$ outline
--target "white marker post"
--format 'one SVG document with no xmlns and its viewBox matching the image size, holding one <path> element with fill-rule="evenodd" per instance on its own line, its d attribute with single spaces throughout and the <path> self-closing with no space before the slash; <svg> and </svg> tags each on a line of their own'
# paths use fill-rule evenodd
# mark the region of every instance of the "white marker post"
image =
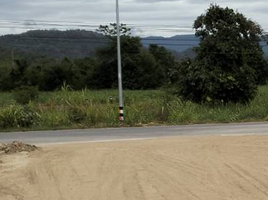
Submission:
<svg viewBox="0 0 268 200">
<path fill-rule="evenodd" d="M 119 96 L 119 121 L 122 122 L 124 121 L 123 101 L 123 94 L 122 79 L 122 75 L 121 58 L 121 50 L 120 33 L 119 10 L 119 5 L 118 0 L 116 0 L 116 11 L 117 29 L 117 45 L 118 63 L 118 78 Z"/>
</svg>

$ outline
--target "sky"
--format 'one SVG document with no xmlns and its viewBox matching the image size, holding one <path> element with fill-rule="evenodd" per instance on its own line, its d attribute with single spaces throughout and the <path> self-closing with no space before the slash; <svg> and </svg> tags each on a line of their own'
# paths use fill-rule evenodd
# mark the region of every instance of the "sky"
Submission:
<svg viewBox="0 0 268 200">
<path fill-rule="evenodd" d="M 120 21 L 132 28 L 133 35 L 144 36 L 160 36 L 169 37 L 175 35 L 189 34 L 194 33 L 192 26 L 196 17 L 205 12 L 211 3 L 215 3 L 223 7 L 227 6 L 242 13 L 247 17 L 259 23 L 263 29 L 268 31 L 268 0 L 214 0 L 213 2 L 209 0 L 119 0 L 120 10 Z M 101 24 L 106 24 L 115 22 L 116 18 L 115 13 L 115 0 L 0 0 L 0 35 L 9 34 L 14 34 L 24 32 L 28 30 L 39 29 L 57 29 L 61 30 L 70 29 L 80 29 L 95 30 Z"/>
</svg>

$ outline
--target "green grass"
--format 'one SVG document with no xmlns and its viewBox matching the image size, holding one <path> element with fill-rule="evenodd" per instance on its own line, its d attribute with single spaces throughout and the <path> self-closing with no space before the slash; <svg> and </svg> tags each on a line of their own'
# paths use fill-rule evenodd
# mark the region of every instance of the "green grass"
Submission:
<svg viewBox="0 0 268 200">
<path fill-rule="evenodd" d="M 125 121 L 123 125 L 118 122 L 118 92 L 115 90 L 89 91 L 91 90 L 75 91 L 70 91 L 66 87 L 61 89 L 61 91 L 51 92 L 42 92 L 37 100 L 27 105 L 40 116 L 38 122 L 28 128 L 17 127 L 19 126 L 1 128 L 0 122 L 0 131 L 13 130 L 34 130 L 76 128 L 105 127 L 133 126 L 148 125 L 158 125 L 165 124 L 169 125 L 182 124 L 213 123 L 243 122 L 256 121 L 264 121 L 268 120 L 268 86 L 261 86 L 257 96 L 249 105 L 237 104 L 229 104 L 225 106 L 221 105 L 200 105 L 189 102 L 182 102 L 179 98 L 165 94 L 164 92 L 156 90 L 144 91 L 124 91 L 125 117 Z M 13 98 L 11 93 L 0 93 L 0 114 L 6 108 L 11 105 L 17 105 Z M 114 98 L 112 102 L 108 99 L 111 97 Z"/>
</svg>

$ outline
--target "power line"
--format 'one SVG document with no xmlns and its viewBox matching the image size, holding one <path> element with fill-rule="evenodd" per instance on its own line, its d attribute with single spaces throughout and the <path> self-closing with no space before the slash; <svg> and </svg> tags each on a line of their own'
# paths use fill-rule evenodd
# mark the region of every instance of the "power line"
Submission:
<svg viewBox="0 0 268 200">
<path fill-rule="evenodd" d="M 207 51 L 207 53 L 215 54 L 220 55 L 236 55 L 234 54 L 243 55 L 252 55 L 252 53 L 233 53 L 223 52 Z M 33 47 L 31 48 L 37 47 L 35 48 L 41 47 L 37 45 L 15 44 L 8 44 L 4 46 L 15 47 L 23 47 L 29 48 Z M 122 53 L 132 53 L 136 54 L 141 52 L 141 49 L 124 49 L 124 52 Z M 64 47 L 64 49 L 69 49 L 73 50 L 74 49 L 80 50 L 83 48 L 73 47 Z M 54 46 L 49 45 L 48 48 L 52 47 L 57 48 L 59 47 L 52 45 Z M 176 52 L 179 53 L 184 53 L 182 52 Z"/>
<path fill-rule="evenodd" d="M 29 24 L 36 25 L 45 25 L 68 26 L 84 26 L 99 27 L 100 25 L 101 24 L 105 24 L 107 23 L 102 23 L 95 24 L 83 22 L 71 21 L 60 21 L 36 20 L 2 20 L 4 19 L 0 20 L 0 23 L 4 24 L 8 23 L 12 24 L 29 25 Z M 164 28 L 162 27 L 179 28 L 188 28 L 192 29 L 192 26 L 186 25 L 182 25 L 156 24 L 137 24 L 127 23 L 129 24 L 125 24 L 129 27 L 137 28 L 141 27 L 145 28 L 150 27 L 156 27 Z"/>
<path fill-rule="evenodd" d="M 86 36 L 79 37 L 75 36 L 33 36 L 15 35 L 7 35 L 1 37 L 7 38 L 26 40 L 32 40 L 39 39 L 59 41 L 64 41 L 62 40 L 71 41 L 75 40 L 78 41 L 96 41 L 100 40 L 100 42 L 106 43 L 112 41 L 111 39 L 107 38 L 104 36 L 100 36 L 96 35 L 95 37 L 91 36 L 90 37 Z M 187 39 L 181 38 L 140 38 L 141 42 L 144 44 L 153 44 L 155 43 L 150 43 L 150 41 L 163 41 L 164 43 L 160 42 L 157 44 L 164 45 L 169 45 L 167 44 L 176 45 L 185 45 L 189 44 L 190 45 L 194 45 L 199 44 L 200 40 L 197 38 L 191 38 Z M 179 44 L 169 43 L 165 43 L 168 42 L 169 41 L 176 41 L 183 42 Z M 263 40 L 261 40 L 261 42 L 266 42 Z M 231 39 L 226 39 L 226 41 L 230 40 Z M 189 42 L 193 42 L 194 43 L 189 43 Z"/>
<path fill-rule="evenodd" d="M 66 36 L 32 36 L 14 35 L 6 35 L 1 37 L 8 37 L 16 39 L 53 39 L 67 39 L 84 40 L 93 40 L 91 39 L 98 40 L 111 41 L 110 39 L 105 37 L 105 36 L 88 37 L 86 36 L 82 37 Z M 194 42 L 199 42 L 199 40 L 197 37 L 196 39 L 194 38 L 187 39 L 179 38 L 140 38 L 140 40 L 145 41 L 176 41 L 189 42 L 193 41 Z"/>
<path fill-rule="evenodd" d="M 106 39 L 92 38 L 78 38 L 56 37 L 23 37 L 19 36 L 21 37 L 11 37 L 15 40 L 31 40 L 33 41 L 38 39 L 39 40 L 57 41 L 60 42 L 69 42 L 73 43 L 74 41 L 77 42 L 87 42 L 99 44 L 105 44 L 109 43 L 110 40 Z M 174 43 L 158 42 L 160 43 L 154 42 L 146 42 L 146 39 L 142 39 L 141 42 L 143 45 L 147 45 L 154 44 L 161 46 L 178 46 L 191 47 L 198 46 L 200 42 L 196 41 L 197 42 L 196 44 L 192 43 Z M 268 44 L 260 44 L 261 47 L 265 47 L 268 46 Z M 181 41 L 183 42 L 187 42 L 186 39 L 185 41 Z M 6 43 L 2 43 L 4 46 L 5 44 Z M 1 43 L 1 41 L 0 40 L 0 45 Z"/>
<path fill-rule="evenodd" d="M 94 24 L 81 21 L 64 21 L 52 20 L 54 21 L 46 20 L 33 20 L 9 19 L 0 19 L 0 23 L 4 23 L 19 24 L 25 26 L 30 25 L 28 24 L 37 25 L 43 25 L 48 26 L 46 25 L 65 26 L 82 26 L 95 27 L 99 27 L 100 25 L 101 24 L 105 24 L 107 23 L 103 23 Z M 184 25 L 164 24 L 142 24 L 129 23 L 125 24 L 129 27 L 138 28 L 150 28 L 154 27 L 157 28 L 157 27 L 165 29 L 167 28 L 170 29 L 193 29 L 193 26 L 189 25 Z M 261 27 L 264 29 L 268 29 L 268 27 Z"/>
<path fill-rule="evenodd" d="M 65 21 L 51 20 L 32 20 L 12 19 L 2 19 L 1 21 L 0 19 L 0 24 L 8 24 L 6 23 L 13 24 L 17 24 L 23 26 L 21 27 L 10 27 L 13 28 L 34 28 L 31 26 L 57 26 L 61 27 L 65 26 L 70 27 L 74 26 L 81 27 L 95 28 L 99 27 L 100 24 L 105 24 L 107 23 L 102 23 L 94 24 L 81 21 L 71 21 L 63 20 Z M 164 24 L 142 24 L 128 23 L 127 26 L 131 28 L 154 29 L 165 31 L 187 30 L 189 31 L 189 30 L 193 31 L 193 26 L 189 25 L 184 25 Z M 268 28 L 268 27 L 261 27 L 266 30 L 264 31 L 266 32 Z M 7 28 L 11 28 L 9 27 L 4 27 Z M 24 27 L 27 26 L 29 27 Z"/>
</svg>

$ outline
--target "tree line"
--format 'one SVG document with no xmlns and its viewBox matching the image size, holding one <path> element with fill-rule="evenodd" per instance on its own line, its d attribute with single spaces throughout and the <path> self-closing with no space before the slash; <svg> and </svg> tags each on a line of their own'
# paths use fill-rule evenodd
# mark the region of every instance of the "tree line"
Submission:
<svg viewBox="0 0 268 200">
<path fill-rule="evenodd" d="M 105 47 L 97 49 L 94 57 L 81 58 L 77 59 L 70 59 L 66 57 L 60 60 L 44 57 L 34 57 L 23 55 L 16 59 L 12 60 L 6 60 L 4 63 L 4 57 L 0 66 L 0 90 L 5 91 L 9 91 L 21 86 L 35 86 L 42 91 L 52 91 L 59 88 L 65 83 L 75 90 L 86 88 L 93 89 L 108 89 L 117 87 L 117 50 L 116 41 L 112 35 L 108 43 Z M 163 47 L 152 45 L 148 48 L 144 48 L 141 43 L 140 38 L 127 35 L 122 35 L 121 39 L 122 43 L 122 51 L 123 85 L 125 89 L 153 89 L 161 87 L 164 83 L 167 77 L 168 69 L 175 65 L 175 58 L 170 52 Z M 9 59 L 11 52 L 6 54 Z"/>
</svg>

